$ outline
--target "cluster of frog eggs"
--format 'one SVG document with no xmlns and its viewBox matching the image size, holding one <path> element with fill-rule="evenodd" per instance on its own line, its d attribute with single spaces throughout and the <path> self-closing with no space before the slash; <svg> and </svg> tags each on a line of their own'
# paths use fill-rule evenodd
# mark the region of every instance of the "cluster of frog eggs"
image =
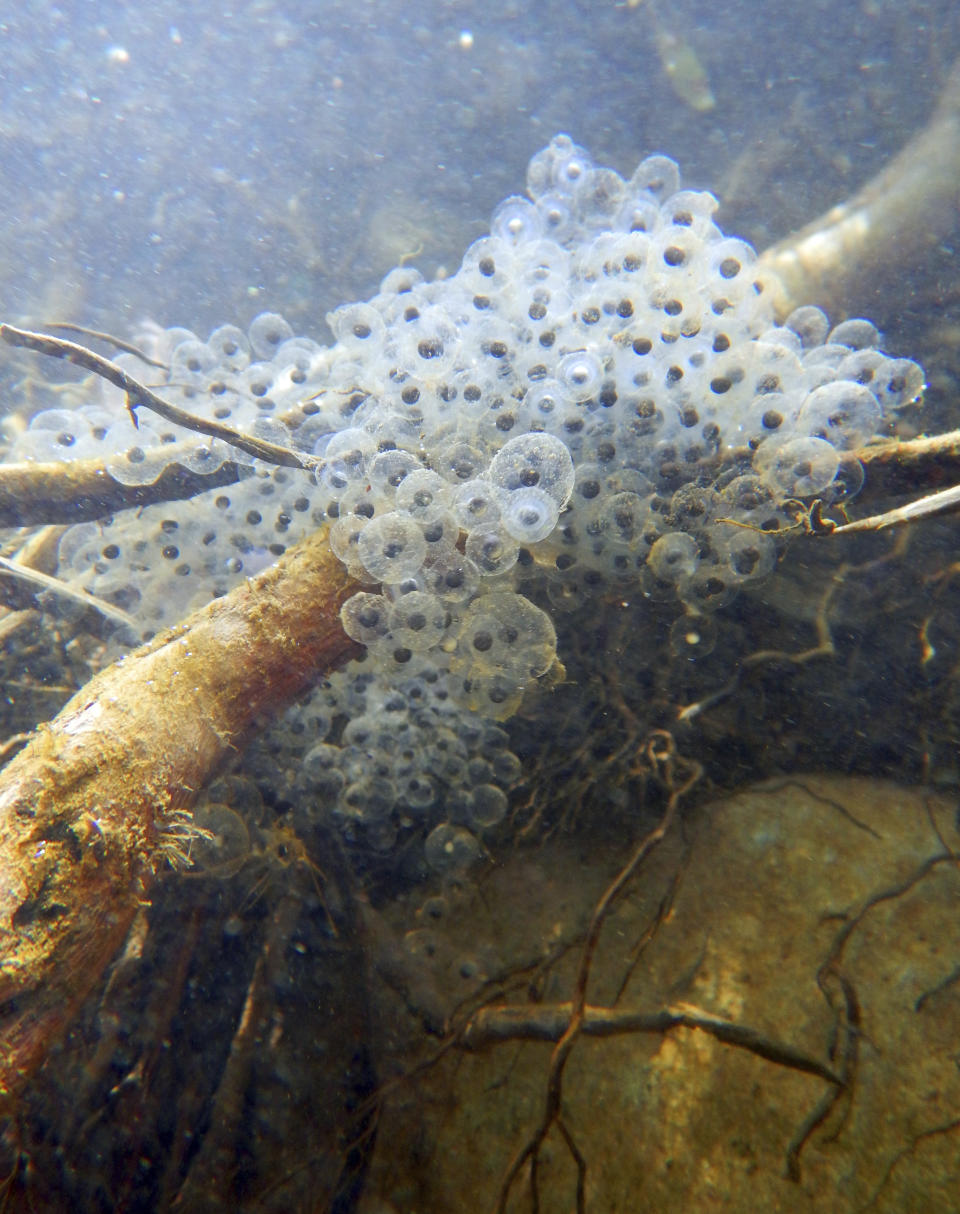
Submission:
<svg viewBox="0 0 960 1214">
<path fill-rule="evenodd" d="M 392 271 L 373 300 L 331 313 L 332 348 L 295 336 L 281 316 L 263 314 L 246 335 L 234 326 L 219 327 L 205 343 L 182 329 L 160 334 L 153 346 L 164 396 L 192 412 L 323 459 L 317 472 L 252 464 L 250 475 L 228 489 L 69 530 L 61 544 L 60 573 L 132 613 L 148 633 L 256 571 L 324 519 L 332 519 L 330 545 L 355 577 L 369 585 L 343 607 L 344 629 L 369 649 L 363 677 L 373 671 L 384 696 L 414 669 L 433 671 L 466 730 L 473 714 L 503 720 L 516 710 L 525 687 L 553 665 L 557 641 L 550 616 L 517 591 L 526 589 L 554 607 L 575 606 L 637 583 L 648 598 L 678 598 L 686 615 L 702 618 L 774 567 L 778 534 L 791 520 L 790 498 L 841 500 L 858 490 L 863 473 L 852 452 L 888 427 L 894 410 L 916 398 L 924 382 L 918 365 L 880 353 L 877 330 L 866 320 L 847 321 L 832 330 L 818 308 L 801 307 L 778 327 L 753 248 L 716 227 L 711 194 L 681 190 L 675 163 L 659 155 L 643 161 L 629 181 L 591 161 L 568 137 L 558 136 L 528 166 L 528 199 L 509 197 L 494 213 L 490 235 L 473 243 L 456 275 L 428 283 L 411 267 Z M 9 454 L 13 459 L 102 454 L 116 479 L 148 483 L 174 460 L 200 472 L 248 456 L 141 413 L 141 430 L 133 430 L 113 389 L 95 407 L 39 415 Z M 417 794 L 393 784 L 394 803 L 412 809 Z M 386 743 L 379 726 L 365 745 L 369 754 Z M 124 354 L 130 372 L 143 377 L 143 366 Z M 380 703 L 363 718 L 384 716 Z"/>
<path fill-rule="evenodd" d="M 373 663 L 356 664 L 327 678 L 306 701 L 288 712 L 282 724 L 261 737 L 246 766 L 269 780 L 279 800 L 292 800 L 309 819 L 332 814 L 347 839 L 382 852 L 392 850 L 399 836 L 415 831 L 425 836 L 424 857 L 429 867 L 444 875 L 467 867 L 482 854 L 478 837 L 501 824 L 508 812 L 508 793 L 523 773 L 505 728 L 478 714 L 465 712 L 452 693 L 453 678 L 426 657 L 417 656 L 388 684 Z"/>
</svg>

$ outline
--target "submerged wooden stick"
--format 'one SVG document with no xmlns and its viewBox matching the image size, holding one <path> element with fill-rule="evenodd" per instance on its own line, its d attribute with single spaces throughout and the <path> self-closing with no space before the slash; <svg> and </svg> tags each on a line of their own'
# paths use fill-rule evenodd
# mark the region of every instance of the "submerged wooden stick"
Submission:
<svg viewBox="0 0 960 1214">
<path fill-rule="evenodd" d="M 685 1004 L 648 1010 L 586 1006 L 581 1031 L 585 1037 L 602 1037 L 638 1033 L 665 1033 L 676 1028 L 699 1029 L 721 1041 L 747 1050 L 777 1064 L 815 1075 L 836 1086 L 843 1086 L 843 1080 L 827 1062 L 810 1055 L 789 1043 L 770 1037 L 751 1026 L 738 1023 Z M 562 1037 L 570 1020 L 572 1003 L 553 1004 L 496 1005 L 483 1008 L 474 1015 L 460 1035 L 460 1042 L 467 1050 L 480 1050 L 494 1043 L 522 1040 L 556 1042 Z"/>
<path fill-rule="evenodd" d="M 113 478 L 104 459 L 91 458 L 71 461 L 0 463 L 0 527 L 58 523 L 70 524 L 101 519 L 114 512 L 155 503 L 187 499 L 211 489 L 238 482 L 246 467 L 233 461 L 225 461 L 214 472 L 199 474 L 171 461 L 151 484 L 124 485 Z"/>
<path fill-rule="evenodd" d="M 891 527 L 915 522 L 945 513 L 954 513 L 960 509 L 960 484 L 910 502 L 903 506 L 875 515 L 827 528 L 822 534 L 839 534 L 857 532 L 886 530 Z"/>
<path fill-rule="evenodd" d="M 46 334 L 23 329 L 0 322 L 0 339 L 12 346 L 28 349 L 70 362 L 101 377 L 126 393 L 128 410 L 136 425 L 137 408 L 144 407 L 174 424 L 218 439 L 267 463 L 297 468 L 314 469 L 324 462 L 316 458 L 242 432 L 220 422 L 199 417 L 168 402 L 115 363 L 81 345 Z"/>
<path fill-rule="evenodd" d="M 121 943 L 165 856 L 177 854 L 188 840 L 190 825 L 186 811 L 199 789 L 253 729 L 301 695 L 318 674 L 341 664 L 361 651 L 343 632 L 339 620 L 340 605 L 356 588 L 329 550 L 324 532 L 318 532 L 283 556 L 278 563 L 96 676 L 0 773 L 0 1112 L 5 1111 L 97 980 Z"/>
<path fill-rule="evenodd" d="M 195 473 L 177 463 L 170 463 L 151 485 L 127 485 L 113 480 L 103 459 L 87 459 L 74 461 L 0 464 L 0 526 L 67 524 L 97 520 L 115 512 L 163 502 L 188 499 L 211 489 L 235 483 L 248 473 L 245 465 L 227 460 L 213 473 Z M 891 440 L 871 444 L 853 452 L 868 472 L 866 494 L 909 492 L 943 483 L 947 479 L 960 478 L 960 430 L 905 441 Z"/>
<path fill-rule="evenodd" d="M 870 296 L 898 288 L 904 274 L 921 263 L 956 226 L 960 196 L 960 60 L 953 67 L 933 116 L 893 159 L 854 196 L 763 252 L 759 265 L 775 274 L 774 297 L 778 315 L 782 318 L 800 304 L 816 304 L 832 314 L 869 310 Z"/>
<path fill-rule="evenodd" d="M 914 493 L 923 488 L 933 488 L 946 482 L 960 480 L 960 431 L 954 430 L 945 433 L 906 440 L 887 440 L 867 445 L 853 453 L 862 463 L 867 474 L 866 489 L 871 493 Z"/>
</svg>

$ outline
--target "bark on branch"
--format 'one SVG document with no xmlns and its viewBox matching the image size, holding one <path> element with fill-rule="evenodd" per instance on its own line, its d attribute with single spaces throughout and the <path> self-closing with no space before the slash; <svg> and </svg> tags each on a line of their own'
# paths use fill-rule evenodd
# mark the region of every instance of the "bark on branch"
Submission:
<svg viewBox="0 0 960 1214">
<path fill-rule="evenodd" d="M 102 519 L 113 513 L 156 503 L 186 499 L 215 488 L 235 483 L 243 476 L 242 466 L 233 461 L 224 462 L 215 472 L 199 474 L 171 461 L 153 483 L 141 485 L 122 484 L 112 477 L 103 459 L 86 459 L 73 461 L 0 464 L 0 527 L 76 523 Z"/>
<path fill-rule="evenodd" d="M 280 559 L 278 563 L 96 676 L 0 773 L 0 1113 L 8 1106 L 97 980 L 120 944 L 165 857 L 185 845 L 190 827 L 185 813 L 197 792 L 251 730 L 292 702 L 316 677 L 359 653 L 338 622 L 340 605 L 356 589 L 319 531 Z"/>
</svg>

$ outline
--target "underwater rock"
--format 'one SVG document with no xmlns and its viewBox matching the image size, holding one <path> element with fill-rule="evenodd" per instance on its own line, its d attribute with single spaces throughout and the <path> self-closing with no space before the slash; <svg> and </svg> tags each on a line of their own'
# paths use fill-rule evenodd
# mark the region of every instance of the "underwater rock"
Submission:
<svg viewBox="0 0 960 1214">
<path fill-rule="evenodd" d="M 629 1210 L 903 1210 L 954 1211 L 960 1181 L 958 1031 L 960 1027 L 960 926 L 956 914 L 960 843 L 953 800 L 924 790 L 837 776 L 813 776 L 765 782 L 693 812 L 688 845 L 675 833 L 654 856 L 608 924 L 592 971 L 588 1003 L 617 1009 L 691 1009 L 742 1025 L 852 1077 L 837 1101 L 830 1083 L 691 1027 L 578 1040 L 564 1082 L 563 1119 L 586 1162 L 586 1209 L 592 1214 Z M 544 1106 L 551 1043 L 509 1040 L 474 1053 L 454 1052 L 388 1096 L 363 1212 L 493 1210 L 510 1160 L 537 1126 Z M 447 961 L 461 955 L 485 956 L 488 974 L 529 961 L 532 953 L 576 936 L 602 887 L 628 849 L 557 839 L 491 873 L 469 913 L 444 930 L 436 981 L 465 984 Z M 576 1168 L 555 1128 L 539 1159 L 540 1208 L 545 1214 L 575 1209 Z M 576 944 L 563 961 L 533 978 L 518 974 L 508 997 L 536 1018 L 548 1004 L 569 999 Z M 519 1211 L 531 1208 L 527 1174 L 504 1208 Z M 665 899 L 668 908 L 652 938 L 638 948 Z"/>
</svg>

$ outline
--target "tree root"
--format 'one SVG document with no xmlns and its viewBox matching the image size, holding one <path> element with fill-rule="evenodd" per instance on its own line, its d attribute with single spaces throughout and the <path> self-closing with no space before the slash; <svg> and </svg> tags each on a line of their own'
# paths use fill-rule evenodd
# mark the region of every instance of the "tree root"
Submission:
<svg viewBox="0 0 960 1214">
<path fill-rule="evenodd" d="M 774 1063 L 816 1076 L 837 1087 L 843 1087 L 844 1080 L 828 1063 L 805 1053 L 792 1045 L 767 1036 L 751 1026 L 736 1023 L 686 1004 L 651 1010 L 586 1006 L 581 1031 L 583 1036 L 600 1038 L 631 1033 L 664 1033 L 676 1028 L 688 1028 L 703 1031 L 723 1042 L 746 1050 Z M 460 1042 L 466 1049 L 477 1050 L 491 1044 L 515 1040 L 558 1041 L 569 1023 L 572 1004 L 500 1004 L 482 1009 L 473 1017 L 460 1035 Z"/>
</svg>

